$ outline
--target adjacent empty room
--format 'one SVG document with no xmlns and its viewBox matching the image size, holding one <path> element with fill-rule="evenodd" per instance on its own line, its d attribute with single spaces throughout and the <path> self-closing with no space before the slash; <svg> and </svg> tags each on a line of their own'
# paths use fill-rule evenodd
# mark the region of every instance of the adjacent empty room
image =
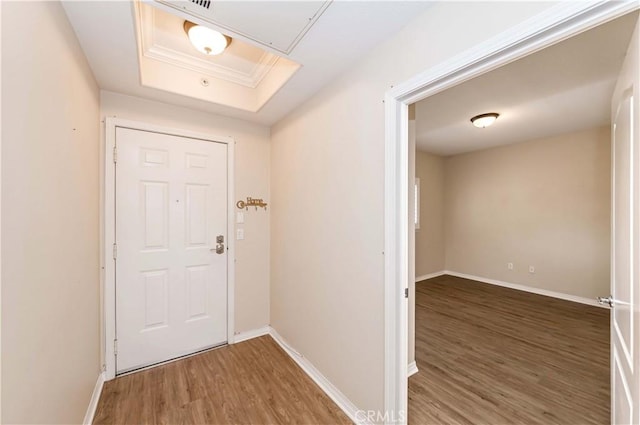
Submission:
<svg viewBox="0 0 640 425">
<path fill-rule="evenodd" d="M 409 329 L 409 423 L 607 423 L 610 419 L 610 310 L 596 301 L 611 294 L 612 144 L 612 98 L 637 18 L 634 12 L 413 104 L 409 124 L 410 146 L 414 143 L 415 182 L 410 208 L 415 222 L 415 292 L 411 287 Z"/>
</svg>

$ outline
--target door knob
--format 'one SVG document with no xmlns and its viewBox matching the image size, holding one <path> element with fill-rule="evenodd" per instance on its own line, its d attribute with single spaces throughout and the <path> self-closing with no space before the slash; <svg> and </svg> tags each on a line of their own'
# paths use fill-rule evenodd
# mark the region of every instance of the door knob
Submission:
<svg viewBox="0 0 640 425">
<path fill-rule="evenodd" d="M 609 297 L 597 297 L 597 299 L 598 303 L 602 305 L 606 305 L 610 307 L 611 308 L 613 308 L 614 302 L 612 296 L 607 296 Z"/>
<path fill-rule="evenodd" d="M 224 236 L 222 235 L 218 235 L 216 238 L 216 243 L 217 241 L 216 247 L 215 249 L 211 249 L 211 251 L 214 251 L 218 254 L 224 254 L 225 250 L 224 241 Z"/>
</svg>

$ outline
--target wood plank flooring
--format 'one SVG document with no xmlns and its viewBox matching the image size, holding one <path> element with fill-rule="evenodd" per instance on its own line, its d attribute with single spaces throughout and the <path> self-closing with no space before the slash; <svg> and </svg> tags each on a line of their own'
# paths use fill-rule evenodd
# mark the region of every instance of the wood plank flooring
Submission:
<svg viewBox="0 0 640 425">
<path fill-rule="evenodd" d="M 95 415 L 94 424 L 331 424 L 351 424 L 348 418 L 269 336 L 264 336 L 230 346 L 224 347 L 106 382 Z"/>
<path fill-rule="evenodd" d="M 409 379 L 409 424 L 608 424 L 610 420 L 609 337 L 609 310 L 603 309 L 448 276 L 443 276 L 416 284 L 416 361 L 420 371 Z"/>
</svg>

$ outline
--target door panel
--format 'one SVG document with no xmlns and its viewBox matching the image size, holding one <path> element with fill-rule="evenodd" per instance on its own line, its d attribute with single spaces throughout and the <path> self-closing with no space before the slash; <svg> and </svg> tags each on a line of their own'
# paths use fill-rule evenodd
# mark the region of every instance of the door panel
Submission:
<svg viewBox="0 0 640 425">
<path fill-rule="evenodd" d="M 140 273 L 143 280 L 144 296 L 144 313 L 145 321 L 142 331 L 147 331 L 152 329 L 156 329 L 167 326 L 168 322 L 168 270 L 163 270 L 151 271 Z"/>
<path fill-rule="evenodd" d="M 186 221 L 187 243 L 187 247 L 199 247 L 207 245 L 207 218 L 208 214 L 207 207 L 207 193 L 210 189 L 208 185 L 198 185 L 188 184 L 186 187 Z"/>
<path fill-rule="evenodd" d="M 614 347 L 613 352 L 614 364 L 616 367 L 612 370 L 613 376 L 613 388 L 619 392 L 615 396 L 615 404 L 612 409 L 613 415 L 612 424 L 632 424 L 633 406 L 633 400 L 625 378 L 622 371 L 618 365 L 620 365 L 620 359 L 616 348 Z"/>
<path fill-rule="evenodd" d="M 207 300 L 207 296 L 208 292 L 207 283 L 209 281 L 210 267 L 208 266 L 193 266 L 187 268 L 186 281 L 188 309 L 187 320 L 196 320 L 203 319 L 208 317 Z"/>
<path fill-rule="evenodd" d="M 116 371 L 120 373 L 173 358 L 227 342 L 227 250 L 220 254 L 215 253 L 216 236 L 227 238 L 227 148 L 225 144 L 118 127 L 115 134 L 119 160 L 116 166 L 116 241 L 118 249 L 116 264 L 116 329 L 118 344 Z"/>
<path fill-rule="evenodd" d="M 611 297 L 613 302 L 611 316 L 611 368 L 612 424 L 636 424 L 640 422 L 640 364 L 638 352 L 639 338 L 638 323 L 640 294 L 638 276 L 638 256 L 640 249 L 638 245 L 639 207 L 640 198 L 638 194 L 639 181 L 640 121 L 640 105 L 638 101 L 640 45 L 637 23 L 613 94 L 611 114 L 612 120 L 612 249 L 611 272 Z"/>
<path fill-rule="evenodd" d="M 143 250 L 148 250 L 167 249 L 168 239 L 168 221 L 169 211 L 168 184 L 165 182 L 148 182 L 142 181 L 140 191 L 141 197 L 140 202 L 140 206 L 144 215 L 142 218 L 144 234 L 144 245 Z"/>
<path fill-rule="evenodd" d="M 632 128 L 632 104 L 633 98 L 631 89 L 622 94 L 613 122 L 613 142 L 614 180 L 613 185 L 615 193 L 613 207 L 615 212 L 613 216 L 614 224 L 614 248 L 616 252 L 616 256 L 613 266 L 613 277 L 612 296 L 616 301 L 616 305 L 612 313 L 614 317 L 612 322 L 621 348 L 624 354 L 624 358 L 630 365 L 633 353 L 633 287 L 625 282 L 631 282 L 632 276 L 632 260 L 630 254 L 632 250 L 631 242 L 632 224 L 633 219 L 631 206 L 632 196 L 631 165 L 632 145 L 631 140 Z"/>
</svg>

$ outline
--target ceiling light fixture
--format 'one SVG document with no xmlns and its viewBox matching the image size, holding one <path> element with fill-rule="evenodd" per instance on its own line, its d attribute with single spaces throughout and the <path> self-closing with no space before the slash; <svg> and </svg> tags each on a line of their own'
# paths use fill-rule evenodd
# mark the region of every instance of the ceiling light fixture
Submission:
<svg viewBox="0 0 640 425">
<path fill-rule="evenodd" d="M 499 116 L 499 113 L 485 113 L 472 117 L 470 121 L 475 126 L 479 128 L 485 128 L 491 125 L 496 121 Z"/>
<path fill-rule="evenodd" d="M 200 52 L 207 55 L 217 55 L 223 52 L 231 42 L 232 38 L 222 34 L 219 32 L 204 26 L 193 23 L 189 21 L 185 21 L 183 27 L 192 45 Z"/>
</svg>

